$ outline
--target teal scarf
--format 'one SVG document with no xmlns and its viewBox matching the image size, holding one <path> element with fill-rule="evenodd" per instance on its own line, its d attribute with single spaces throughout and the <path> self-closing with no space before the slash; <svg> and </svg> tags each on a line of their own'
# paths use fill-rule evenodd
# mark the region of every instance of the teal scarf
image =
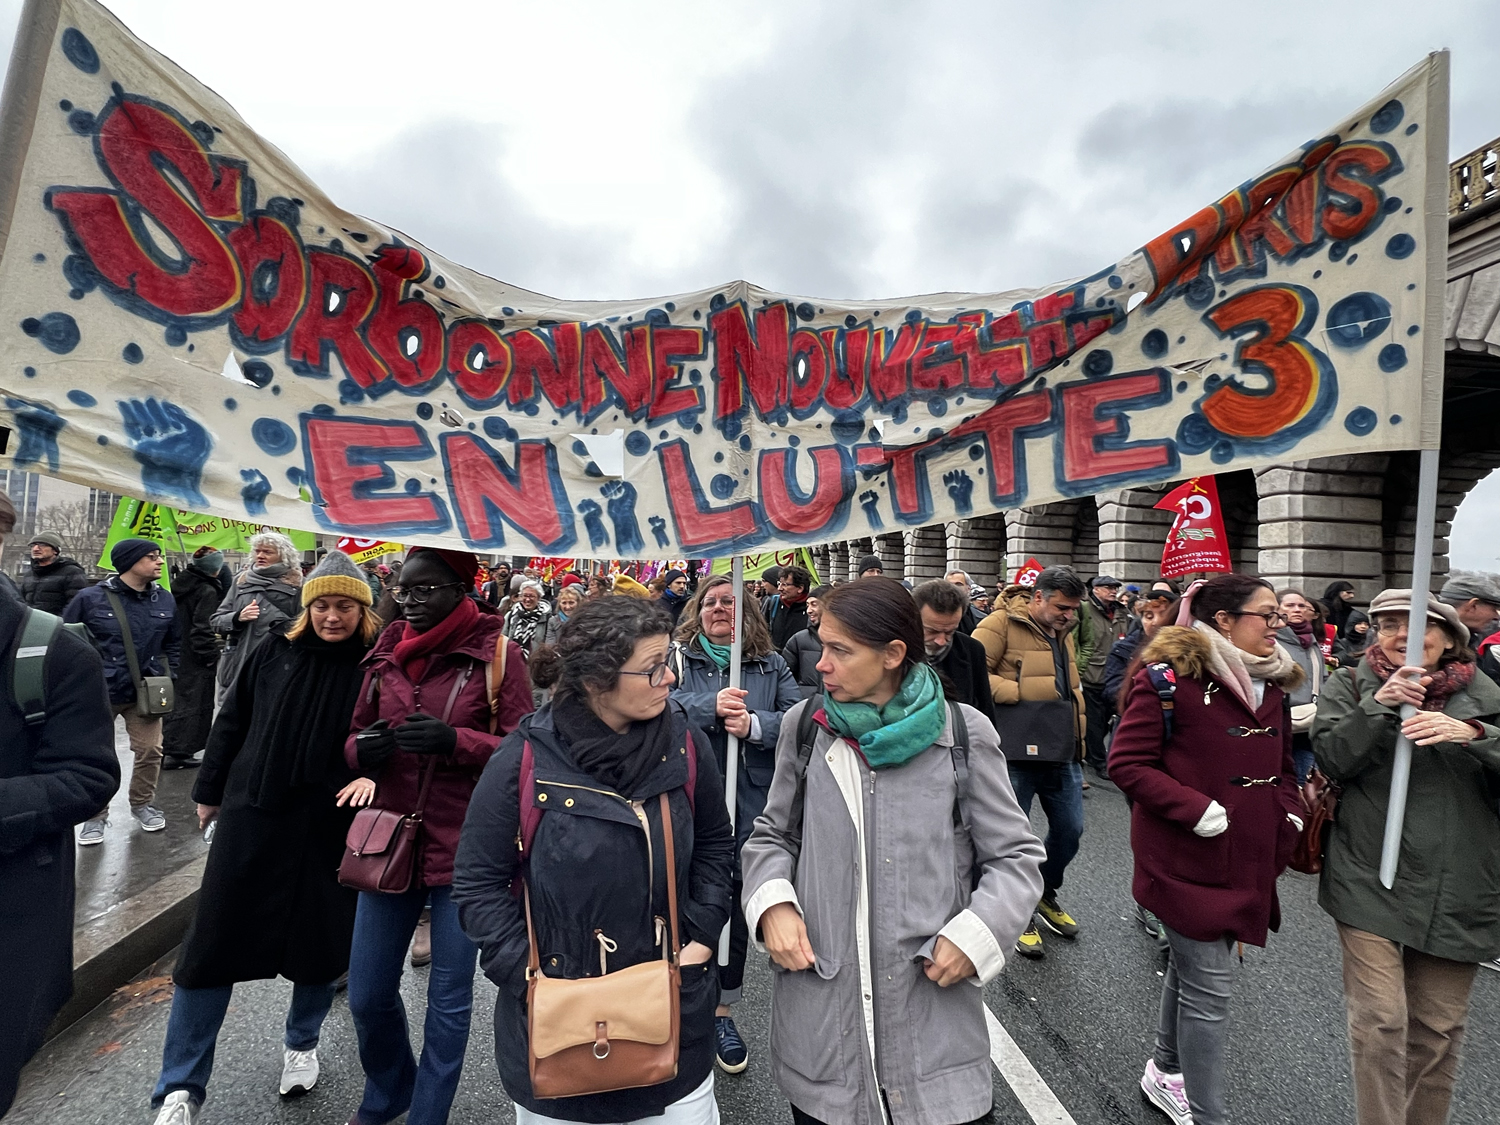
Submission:
<svg viewBox="0 0 1500 1125">
<path fill-rule="evenodd" d="M 939 679 L 930 666 L 920 662 L 910 670 L 896 695 L 881 708 L 865 703 L 840 703 L 828 695 L 824 695 L 824 708 L 829 724 L 835 733 L 857 742 L 869 766 L 876 770 L 902 765 L 931 746 L 942 733 L 946 720 L 946 705 Z"/>
<path fill-rule="evenodd" d="M 722 671 L 729 667 L 731 655 L 731 646 L 717 644 L 708 640 L 706 636 L 699 634 L 698 641 L 701 649 Z"/>
</svg>

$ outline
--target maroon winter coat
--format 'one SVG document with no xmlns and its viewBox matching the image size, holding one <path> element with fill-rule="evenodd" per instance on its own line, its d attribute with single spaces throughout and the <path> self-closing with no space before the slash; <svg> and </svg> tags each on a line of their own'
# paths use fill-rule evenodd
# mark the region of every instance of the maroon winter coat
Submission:
<svg viewBox="0 0 1500 1125">
<path fill-rule="evenodd" d="M 427 799 L 420 838 L 419 873 L 424 886 L 449 886 L 460 832 L 472 793 L 488 760 L 501 741 L 534 708 L 525 659 L 519 647 L 509 640 L 496 734 L 491 734 L 485 667 L 493 659 L 502 619 L 492 610 L 483 609 L 469 633 L 443 653 L 429 657 L 421 683 L 413 684 L 393 659 L 393 650 L 409 629 L 406 621 L 396 621 L 386 628 L 364 662 L 368 670 L 345 746 L 346 762 L 358 770 L 355 735 L 382 717 L 395 727 L 418 710 L 441 719 L 456 680 L 468 669 L 469 677 L 456 698 L 447 722 L 457 730 L 457 745 L 452 756 L 439 756 Z M 431 757 L 397 751 L 377 773 L 374 806 L 408 812 L 416 808 L 421 766 Z"/>
<path fill-rule="evenodd" d="M 1279 684 L 1267 683 L 1261 708 L 1254 714 L 1228 686 L 1209 672 L 1210 641 L 1192 629 L 1171 627 L 1160 630 L 1143 652 L 1145 662 L 1170 662 L 1176 675 L 1173 736 L 1165 743 L 1162 701 L 1144 669 L 1136 674 L 1108 756 L 1109 778 L 1133 801 L 1131 838 L 1135 861 L 1134 899 L 1175 931 L 1197 941 L 1212 941 L 1226 936 L 1263 947 L 1269 930 L 1279 929 L 1280 915 L 1275 882 L 1288 863 L 1297 834 L 1286 813 L 1301 815 L 1291 751 L 1292 735 L 1284 698 L 1302 677 L 1300 667 Z M 1214 800 L 1228 811 L 1229 828 L 1217 837 L 1203 838 L 1192 831 Z M 1232 778 L 1277 779 L 1279 783 L 1247 786 L 1230 783 Z M 1275 735 L 1230 733 L 1253 728 L 1275 728 Z"/>
</svg>

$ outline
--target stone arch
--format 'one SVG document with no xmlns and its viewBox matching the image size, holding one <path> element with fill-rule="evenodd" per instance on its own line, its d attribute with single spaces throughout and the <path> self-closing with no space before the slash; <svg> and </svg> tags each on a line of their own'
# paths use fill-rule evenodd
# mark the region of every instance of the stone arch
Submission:
<svg viewBox="0 0 1500 1125">
<path fill-rule="evenodd" d="M 1173 517 L 1171 512 L 1153 508 L 1167 489 L 1163 486 L 1123 489 L 1101 494 L 1098 498 L 1100 536 L 1099 559 L 1100 571 L 1117 577 L 1128 583 L 1148 584 L 1159 575 L 1161 555 Z"/>
<path fill-rule="evenodd" d="M 938 524 L 914 529 L 905 534 L 905 544 L 904 577 L 914 584 L 933 578 L 941 578 L 945 568 L 947 552 L 946 531 L 944 525 Z"/>
<path fill-rule="evenodd" d="M 900 531 L 874 537 L 874 545 L 873 552 L 880 557 L 886 575 L 898 578 L 904 575 L 905 559 L 905 541 Z"/>
<path fill-rule="evenodd" d="M 971 580 L 991 589 L 1004 578 L 1006 550 L 1006 531 L 1004 515 L 991 515 L 956 521 L 948 525 L 948 545 L 946 569 L 961 569 L 968 573 Z"/>
<path fill-rule="evenodd" d="M 1414 450 L 1389 454 L 1390 464 L 1385 477 L 1382 520 L 1382 551 L 1386 586 L 1399 588 L 1410 587 L 1412 555 L 1414 547 L 1419 466 L 1419 456 Z M 1459 453 L 1444 449 L 1440 455 L 1431 583 L 1432 591 L 1441 589 L 1449 570 L 1449 539 L 1453 521 L 1463 500 L 1478 482 L 1500 465 L 1500 450 Z"/>
<path fill-rule="evenodd" d="M 1022 568 L 1027 557 L 1034 557 L 1044 565 L 1071 565 L 1087 578 L 1098 571 L 1100 556 L 1100 524 L 1099 507 L 1094 497 L 1088 496 L 1009 512 L 1006 517 L 1008 566 L 1011 572 Z"/>
<path fill-rule="evenodd" d="M 1297 586 L 1317 598 L 1334 579 L 1346 579 L 1355 585 L 1357 601 L 1365 603 L 1385 586 L 1385 567 L 1382 548 L 1382 500 L 1392 455 L 1381 453 L 1320 458 L 1283 464 L 1256 471 L 1259 574 L 1278 588 Z"/>
</svg>

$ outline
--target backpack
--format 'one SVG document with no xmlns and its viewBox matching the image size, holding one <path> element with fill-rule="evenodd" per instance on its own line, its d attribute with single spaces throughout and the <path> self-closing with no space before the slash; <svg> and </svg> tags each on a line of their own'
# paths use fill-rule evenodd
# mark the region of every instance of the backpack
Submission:
<svg viewBox="0 0 1500 1125">
<path fill-rule="evenodd" d="M 797 732 L 796 791 L 787 832 L 800 843 L 807 769 L 813 752 L 816 735 L 815 714 L 823 708 L 823 694 L 819 693 L 809 698 L 799 719 Z M 970 776 L 969 765 L 970 742 L 968 729 L 959 704 L 948 700 L 948 707 L 955 738 L 950 750 L 956 785 L 956 793 L 953 817 L 955 827 L 961 827 L 972 842 L 972 833 L 967 808 Z M 973 874 L 976 884 L 981 870 L 976 866 Z"/>
<path fill-rule="evenodd" d="M 22 713 L 27 728 L 38 728 L 46 721 L 45 662 L 50 647 L 62 627 L 84 640 L 89 640 L 86 626 L 81 623 L 64 623 L 58 616 L 26 606 L 17 632 L 17 643 L 12 651 L 9 684 L 11 697 Z"/>
<path fill-rule="evenodd" d="M 517 846 L 523 860 L 528 857 L 544 812 L 535 802 L 535 776 L 534 755 L 529 737 L 524 737 L 518 784 L 520 812 L 517 837 Z M 697 744 L 693 736 L 693 729 L 690 724 L 686 729 L 687 741 L 693 752 L 687 755 L 688 777 L 685 790 L 690 810 L 696 816 Z M 519 893 L 519 872 L 513 885 L 514 893 Z"/>
<path fill-rule="evenodd" d="M 1174 716 L 1176 681 L 1175 671 L 1168 662 L 1156 662 L 1144 666 L 1151 684 L 1159 698 L 1164 722 L 1164 742 L 1171 740 L 1174 729 Z"/>
</svg>

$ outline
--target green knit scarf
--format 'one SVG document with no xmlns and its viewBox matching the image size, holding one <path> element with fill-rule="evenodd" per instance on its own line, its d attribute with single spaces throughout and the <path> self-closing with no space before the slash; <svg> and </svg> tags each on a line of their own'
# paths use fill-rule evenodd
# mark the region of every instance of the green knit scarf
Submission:
<svg viewBox="0 0 1500 1125">
<path fill-rule="evenodd" d="M 908 672 L 898 692 L 881 708 L 865 703 L 841 703 L 828 695 L 824 695 L 824 709 L 833 732 L 857 742 L 869 766 L 876 770 L 902 765 L 931 746 L 941 734 L 946 721 L 945 700 L 939 679 L 931 667 L 919 662 Z"/>
<path fill-rule="evenodd" d="M 711 641 L 701 633 L 698 637 L 698 641 L 702 650 L 722 671 L 729 667 L 731 655 L 731 646 L 718 644 Z"/>
</svg>

